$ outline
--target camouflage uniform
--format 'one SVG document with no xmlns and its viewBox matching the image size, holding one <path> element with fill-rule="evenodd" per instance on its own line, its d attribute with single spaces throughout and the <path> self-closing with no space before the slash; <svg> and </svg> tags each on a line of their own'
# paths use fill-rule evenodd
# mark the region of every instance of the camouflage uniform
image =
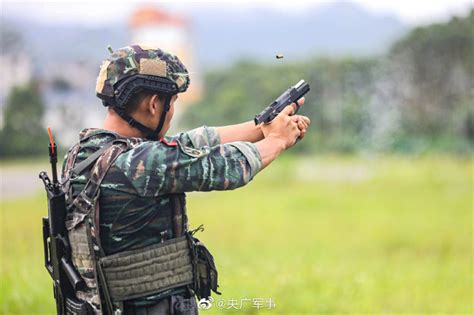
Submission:
<svg viewBox="0 0 474 315">
<path fill-rule="evenodd" d="M 101 186 L 100 203 L 100 238 L 106 255 L 128 250 L 142 248 L 148 245 L 161 242 L 164 234 L 168 238 L 174 237 L 168 217 L 171 210 L 169 194 L 193 191 L 229 190 L 246 185 L 261 168 L 261 158 L 254 144 L 247 142 L 235 142 L 221 145 L 216 128 L 202 127 L 171 137 L 166 137 L 157 142 L 138 138 L 130 138 L 134 144 L 133 148 L 119 156 L 108 172 Z M 87 129 L 80 133 L 80 150 L 76 160 L 76 164 L 82 161 L 105 144 L 119 136 L 107 130 L 95 129 Z M 137 299 L 129 303 L 136 305 L 152 304 L 167 296 L 184 292 L 184 288 L 178 288 L 153 296 Z M 86 174 L 71 179 L 71 188 L 72 198 L 82 190 L 87 180 Z M 66 155 L 65 166 L 69 162 Z"/>
<path fill-rule="evenodd" d="M 261 168 L 262 164 L 258 150 L 253 143 L 245 142 L 221 143 L 216 129 L 204 126 L 175 136 L 165 137 L 155 141 L 139 138 L 125 138 L 130 145 L 128 150 L 118 156 L 111 166 L 100 186 L 99 213 L 100 240 L 105 255 L 110 255 L 144 247 L 177 237 L 174 233 L 172 221 L 173 195 L 180 194 L 190 191 L 231 190 L 247 184 Z M 187 70 L 177 57 L 158 49 L 135 45 L 116 50 L 102 65 L 96 85 L 97 96 L 103 100 L 104 105 L 110 106 L 118 112 L 124 108 L 120 101 L 119 84 L 141 76 L 145 80 L 152 79 L 161 88 L 169 89 L 168 95 L 186 91 L 190 81 Z M 66 156 L 63 168 L 63 179 L 69 178 L 69 170 L 111 141 L 123 137 L 110 131 L 99 129 L 85 129 L 79 136 L 79 146 L 73 146 Z M 78 293 L 78 297 L 88 301 L 98 310 L 98 301 L 91 262 L 73 252 L 81 252 L 76 246 L 82 246 L 80 241 L 74 244 L 73 232 L 70 236 L 74 264 L 88 285 L 89 290 Z M 127 301 L 131 306 L 153 305 L 169 296 L 178 298 L 187 288 L 179 287 L 164 292 Z M 90 176 L 89 171 L 79 176 L 72 176 L 67 184 L 66 202 L 70 203 L 82 191 Z M 71 228 L 71 219 L 74 215 L 75 207 L 69 207 L 66 225 Z M 76 156 L 75 160 L 68 157 Z"/>
</svg>

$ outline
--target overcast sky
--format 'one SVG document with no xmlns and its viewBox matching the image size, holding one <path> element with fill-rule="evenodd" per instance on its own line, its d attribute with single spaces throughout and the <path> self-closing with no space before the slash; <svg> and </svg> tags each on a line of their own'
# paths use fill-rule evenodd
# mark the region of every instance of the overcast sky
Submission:
<svg viewBox="0 0 474 315">
<path fill-rule="evenodd" d="M 2 8 L 1 16 L 22 16 L 43 21 L 71 22 L 94 26 L 109 23 L 118 19 L 128 17 L 129 11 L 144 1 L 125 0 L 105 1 L 75 1 L 71 0 L 51 1 L 21 1 L 3 0 L 1 4 Z M 443 21 L 454 15 L 465 14 L 473 4 L 473 0 L 353 0 L 369 11 L 375 13 L 395 15 L 403 22 L 410 25 L 424 24 L 436 21 Z M 297 12 L 306 10 L 310 7 L 325 5 L 332 1 L 316 1 L 284 0 L 280 1 L 274 0 L 236 0 L 212 2 L 206 1 L 172 0 L 174 1 L 159 1 L 147 2 L 160 5 L 174 11 L 185 12 L 194 8 L 205 6 L 210 9 L 216 6 L 231 6 L 236 10 L 247 10 L 257 8 L 267 8 L 275 10 L 280 10 Z"/>
</svg>

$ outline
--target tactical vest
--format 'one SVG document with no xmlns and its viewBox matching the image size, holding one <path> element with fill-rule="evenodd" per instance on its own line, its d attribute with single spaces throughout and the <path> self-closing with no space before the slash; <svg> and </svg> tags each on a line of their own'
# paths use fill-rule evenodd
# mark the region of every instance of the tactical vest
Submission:
<svg viewBox="0 0 474 315">
<path fill-rule="evenodd" d="M 217 272 L 212 256 L 204 246 L 188 229 L 184 194 L 171 194 L 173 210 L 169 219 L 172 226 L 174 238 L 142 248 L 121 252 L 106 256 L 100 242 L 99 208 L 100 186 L 108 171 L 118 156 L 141 142 L 132 138 L 118 138 L 104 146 L 77 165 L 74 164 L 80 148 L 80 142 L 70 150 L 63 174 L 65 180 L 63 186 L 65 190 L 68 207 L 68 215 L 66 219 L 66 226 L 71 245 L 72 261 L 86 284 L 86 290 L 76 292 L 77 298 L 89 302 L 96 314 L 121 312 L 124 301 L 160 293 L 166 290 L 186 286 L 200 298 L 209 298 L 211 289 L 217 293 Z M 88 181 L 83 190 L 74 198 L 71 193 L 72 186 L 70 179 L 86 170 L 92 164 Z"/>
</svg>

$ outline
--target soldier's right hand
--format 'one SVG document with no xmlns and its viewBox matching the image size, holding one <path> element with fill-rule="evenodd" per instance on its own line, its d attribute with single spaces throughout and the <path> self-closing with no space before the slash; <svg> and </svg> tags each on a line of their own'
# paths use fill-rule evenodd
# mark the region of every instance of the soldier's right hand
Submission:
<svg viewBox="0 0 474 315">
<path fill-rule="evenodd" d="M 289 148 L 295 144 L 297 140 L 301 135 L 301 131 L 296 121 L 290 117 L 293 115 L 295 109 L 293 104 L 290 104 L 283 109 L 269 124 L 263 124 L 259 125 L 265 139 L 270 139 L 277 145 L 282 146 L 285 150 Z M 302 99 L 299 103 L 300 107 L 304 102 Z"/>
</svg>

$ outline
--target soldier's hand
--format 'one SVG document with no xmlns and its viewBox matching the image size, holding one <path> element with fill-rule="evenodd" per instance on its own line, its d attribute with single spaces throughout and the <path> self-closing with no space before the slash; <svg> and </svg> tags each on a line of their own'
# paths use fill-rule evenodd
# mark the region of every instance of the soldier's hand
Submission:
<svg viewBox="0 0 474 315">
<path fill-rule="evenodd" d="M 269 124 L 261 124 L 260 128 L 263 134 L 266 139 L 272 139 L 277 144 L 281 145 L 283 149 L 287 149 L 295 144 L 298 139 L 301 135 L 297 120 L 292 117 L 296 106 L 292 104 L 287 106 L 281 111 L 279 115 L 274 118 Z M 303 98 L 298 102 L 300 106 L 304 103 L 304 98 Z"/>
<path fill-rule="evenodd" d="M 295 115 L 291 118 L 296 122 L 301 133 L 298 139 L 300 140 L 303 139 L 309 126 L 311 122 L 309 118 L 305 116 L 299 115 Z"/>
</svg>

